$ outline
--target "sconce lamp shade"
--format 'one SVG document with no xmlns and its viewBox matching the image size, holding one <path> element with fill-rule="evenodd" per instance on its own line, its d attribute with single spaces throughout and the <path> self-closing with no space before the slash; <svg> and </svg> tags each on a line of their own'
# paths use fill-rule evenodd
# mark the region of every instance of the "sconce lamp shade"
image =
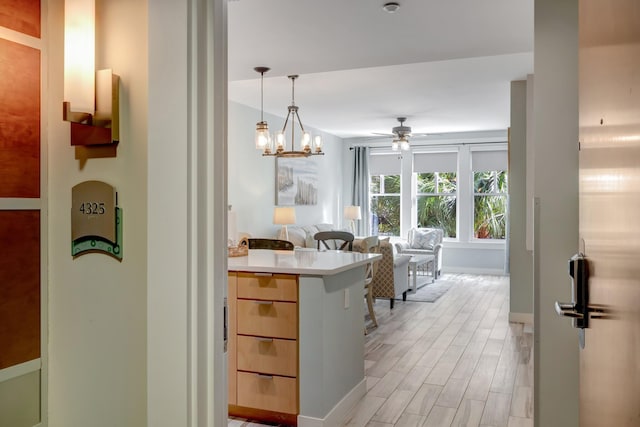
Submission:
<svg viewBox="0 0 640 427">
<path fill-rule="evenodd" d="M 273 223 L 278 225 L 282 225 L 279 238 L 285 240 L 289 239 L 287 227 L 288 224 L 295 224 L 296 219 L 294 207 L 275 207 L 274 212 L 273 219 Z"/>
<path fill-rule="evenodd" d="M 95 0 L 65 0 L 64 67 L 64 85 L 63 120 L 70 122 L 71 145 L 105 145 L 119 142 L 119 77 L 109 69 L 95 70 Z"/>
<path fill-rule="evenodd" d="M 359 220 L 362 218 L 361 215 L 361 210 L 360 206 L 346 206 L 344 209 L 344 215 L 345 219 L 352 220 Z"/>
<path fill-rule="evenodd" d="M 65 0 L 64 65 L 64 100 L 72 104 L 75 111 L 84 113 L 93 114 L 95 110 L 95 7 L 94 0 Z"/>
</svg>

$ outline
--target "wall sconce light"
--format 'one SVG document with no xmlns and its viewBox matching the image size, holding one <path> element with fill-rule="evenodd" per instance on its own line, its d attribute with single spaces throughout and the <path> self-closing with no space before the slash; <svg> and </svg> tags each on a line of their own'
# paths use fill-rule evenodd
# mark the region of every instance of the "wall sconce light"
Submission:
<svg viewBox="0 0 640 427">
<path fill-rule="evenodd" d="M 119 77 L 109 69 L 95 71 L 95 0 L 65 0 L 64 68 L 64 88 L 63 119 L 71 123 L 71 145 L 100 145 L 119 143 Z"/>
</svg>

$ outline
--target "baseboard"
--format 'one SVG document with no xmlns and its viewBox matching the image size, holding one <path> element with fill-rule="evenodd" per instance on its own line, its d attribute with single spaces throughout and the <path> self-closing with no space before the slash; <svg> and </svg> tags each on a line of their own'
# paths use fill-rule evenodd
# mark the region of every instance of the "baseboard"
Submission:
<svg viewBox="0 0 640 427">
<path fill-rule="evenodd" d="M 317 418 L 300 415 L 297 416 L 298 427 L 332 427 L 344 425 L 346 421 L 346 418 L 350 411 L 366 393 L 366 379 L 364 379 L 359 383 L 336 404 L 332 410 L 328 413 L 324 419 Z"/>
<path fill-rule="evenodd" d="M 509 322 L 514 323 L 522 323 L 530 325 L 533 325 L 534 319 L 533 314 L 531 313 L 516 313 L 510 312 L 509 315 Z"/>
<path fill-rule="evenodd" d="M 462 267 L 448 266 L 442 268 L 442 274 L 452 273 L 453 274 L 473 274 L 482 275 L 505 276 L 507 275 L 503 269 L 492 269 L 474 268 Z"/>
</svg>

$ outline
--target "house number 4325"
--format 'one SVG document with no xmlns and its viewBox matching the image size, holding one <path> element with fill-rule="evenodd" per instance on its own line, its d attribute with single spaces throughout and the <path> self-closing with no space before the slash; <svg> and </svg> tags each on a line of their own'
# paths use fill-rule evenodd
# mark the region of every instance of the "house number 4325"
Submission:
<svg viewBox="0 0 640 427">
<path fill-rule="evenodd" d="M 79 211 L 86 215 L 101 215 L 105 214 L 105 203 L 101 202 L 85 202 L 80 204 Z"/>
</svg>

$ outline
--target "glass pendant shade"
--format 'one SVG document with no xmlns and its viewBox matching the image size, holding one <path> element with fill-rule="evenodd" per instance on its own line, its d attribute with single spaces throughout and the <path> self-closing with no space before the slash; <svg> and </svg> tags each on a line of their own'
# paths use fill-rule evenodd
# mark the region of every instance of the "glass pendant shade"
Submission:
<svg viewBox="0 0 640 427">
<path fill-rule="evenodd" d="M 283 131 L 279 131 L 276 136 L 276 151 L 283 151 L 286 143 L 286 139 L 284 135 Z"/>
<path fill-rule="evenodd" d="M 409 141 L 404 138 L 402 138 L 401 141 L 401 149 L 404 151 L 408 151 L 409 149 Z"/>
<path fill-rule="evenodd" d="M 318 152 L 322 152 L 323 143 L 322 136 L 318 135 L 317 134 L 314 138 L 314 143 L 315 151 Z"/>
<path fill-rule="evenodd" d="M 392 151 L 398 151 L 398 147 L 399 145 L 398 140 L 393 140 L 392 143 Z"/>
<path fill-rule="evenodd" d="M 305 131 L 302 135 L 301 142 L 301 147 L 303 151 L 310 151 L 311 137 L 310 133 Z"/>
<path fill-rule="evenodd" d="M 256 126 L 255 137 L 255 145 L 258 150 L 264 151 L 268 144 L 270 139 L 268 127 L 267 123 L 263 121 L 259 121 Z"/>
</svg>

